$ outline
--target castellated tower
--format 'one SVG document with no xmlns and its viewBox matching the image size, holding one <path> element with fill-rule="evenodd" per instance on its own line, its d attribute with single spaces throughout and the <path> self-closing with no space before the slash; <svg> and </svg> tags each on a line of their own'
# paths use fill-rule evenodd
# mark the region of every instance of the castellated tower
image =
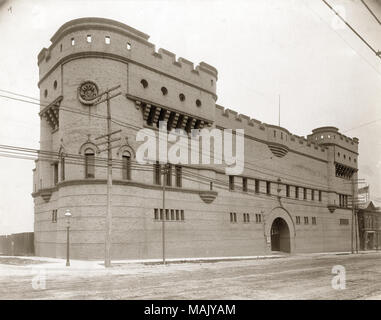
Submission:
<svg viewBox="0 0 381 320">
<path fill-rule="evenodd" d="M 82 18 L 67 22 L 53 35 L 49 48 L 43 48 L 38 56 L 39 75 L 41 131 L 39 156 L 33 174 L 34 178 L 35 232 L 36 256 L 66 257 L 66 223 L 64 215 L 67 209 L 71 210 L 70 243 L 71 257 L 78 259 L 103 259 L 105 244 L 107 153 L 102 139 L 95 139 L 107 133 L 106 104 L 98 95 L 116 86 L 121 94 L 111 99 L 112 131 L 119 131 L 112 137 L 121 139 L 113 143 L 112 234 L 111 259 L 158 259 L 163 256 L 162 226 L 165 221 L 165 251 L 168 258 L 246 256 L 269 254 L 280 251 L 288 253 L 307 252 L 347 251 L 351 250 L 352 226 L 351 198 L 358 186 L 350 184 L 357 178 L 358 140 L 344 136 L 334 126 L 315 129 L 307 138 L 290 133 L 286 128 L 264 123 L 216 104 L 217 69 L 202 61 L 197 65 L 164 49 L 156 50 L 146 34 L 117 21 L 99 18 Z M 136 162 L 136 151 L 141 142 L 135 140 L 139 129 L 148 128 L 157 134 L 159 121 L 167 121 L 167 132 L 180 128 L 188 133 L 188 141 L 192 138 L 191 129 L 244 129 L 244 171 L 240 174 L 227 176 L 223 164 L 171 164 L 170 174 L 163 180 L 160 163 L 143 165 Z M 166 208 L 162 207 L 162 184 L 166 183 Z"/>
<path fill-rule="evenodd" d="M 57 210 L 58 217 L 62 217 L 67 208 L 73 208 L 73 223 L 82 230 L 86 228 L 90 231 L 77 234 L 73 225 L 73 254 L 88 257 L 101 257 L 103 253 L 103 226 L 105 197 L 106 161 L 95 166 L 92 181 L 87 180 L 83 158 L 86 152 L 94 151 L 95 157 L 107 159 L 107 152 L 100 152 L 105 146 L 97 146 L 95 138 L 106 133 L 106 104 L 92 105 L 86 104 L 88 100 L 107 89 L 119 85 L 122 95 L 112 100 L 111 104 L 112 116 L 120 125 L 113 123 L 113 130 L 121 129 L 122 146 L 113 150 L 113 159 L 122 160 L 123 152 L 133 156 L 136 149 L 135 140 L 136 131 L 148 118 L 165 120 L 181 128 L 201 128 L 212 123 L 215 109 L 217 70 L 204 62 L 195 67 L 192 62 L 182 58 L 177 59 L 173 53 L 163 49 L 155 50 L 155 46 L 148 41 L 149 36 L 124 24 L 110 20 L 98 18 L 84 18 L 71 21 L 63 25 L 51 38 L 51 46 L 41 51 L 38 57 L 41 107 L 41 118 L 40 159 L 37 163 L 34 180 L 34 192 L 40 192 L 43 197 L 36 198 L 36 214 L 35 218 L 37 254 L 59 256 L 64 256 L 65 232 L 65 219 L 58 219 L 55 225 L 57 232 L 37 232 L 45 227 L 44 221 L 49 220 L 50 210 Z M 44 152 L 57 152 L 63 157 L 58 157 L 56 161 L 44 161 Z M 138 176 L 148 183 L 152 183 L 152 173 L 138 172 Z M 94 245 L 81 254 L 81 244 L 85 241 Z M 114 174 L 115 179 L 122 179 L 122 170 L 115 168 Z M 117 207 L 122 200 L 113 198 L 114 202 Z M 118 225 L 116 225 L 114 234 L 118 239 Z M 74 187 L 69 181 L 78 181 Z M 113 189 L 118 195 L 118 185 Z M 139 206 L 135 199 L 132 205 Z M 42 248 L 38 243 L 46 243 Z M 154 100 L 155 106 L 150 104 Z"/>
<path fill-rule="evenodd" d="M 357 137 L 352 139 L 340 133 L 338 128 L 334 127 L 322 127 L 312 130 L 312 134 L 307 137 L 308 141 L 314 142 L 327 148 L 327 168 L 328 172 L 327 176 L 328 192 L 328 204 L 332 211 L 337 207 L 352 201 L 352 197 L 357 198 L 358 158 L 358 147 L 359 141 Z M 345 194 L 350 195 L 347 197 L 339 196 Z M 347 183 L 343 183 L 343 179 L 347 179 Z"/>
</svg>

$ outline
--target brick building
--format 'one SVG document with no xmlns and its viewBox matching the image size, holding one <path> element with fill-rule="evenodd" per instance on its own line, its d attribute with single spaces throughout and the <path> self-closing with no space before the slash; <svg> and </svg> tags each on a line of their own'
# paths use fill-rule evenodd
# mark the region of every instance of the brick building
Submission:
<svg viewBox="0 0 381 320">
<path fill-rule="evenodd" d="M 360 250 L 372 250 L 376 249 L 378 250 L 381 246 L 381 207 L 376 207 L 372 201 L 368 201 L 365 203 L 360 205 L 358 211 L 359 238 L 360 242 Z"/>
<path fill-rule="evenodd" d="M 82 18 L 67 22 L 52 36 L 50 48 L 43 48 L 38 57 L 41 106 L 41 128 L 40 153 L 34 170 L 35 240 L 36 256 L 65 257 L 66 234 L 64 214 L 66 209 L 71 209 L 71 253 L 74 258 L 101 259 L 104 255 L 106 203 L 106 154 L 95 138 L 106 133 L 106 103 L 95 105 L 91 103 L 97 94 L 118 84 L 122 94 L 112 100 L 112 130 L 120 130 L 121 143 L 113 151 L 113 158 L 117 161 L 113 173 L 112 206 L 112 259 L 160 258 L 162 251 L 162 218 L 166 219 L 166 257 L 245 256 L 267 254 L 273 251 L 300 252 L 349 251 L 351 244 L 351 211 L 349 205 L 352 192 L 351 179 L 357 179 L 358 139 L 345 136 L 336 128 L 329 126 L 315 129 L 306 137 L 294 135 L 284 128 L 264 123 L 216 104 L 217 69 L 203 62 L 194 67 L 193 63 L 164 49 L 157 49 L 148 40 L 149 36 L 120 22 L 98 18 Z M 166 188 L 166 211 L 162 211 L 162 194 L 160 164 L 142 166 L 135 163 L 136 151 L 139 145 L 135 138 L 139 128 L 156 128 L 159 120 L 167 120 L 169 132 L 175 128 L 191 129 L 212 128 L 244 129 L 245 167 L 242 175 L 226 176 L 223 164 L 173 166 Z"/>
</svg>

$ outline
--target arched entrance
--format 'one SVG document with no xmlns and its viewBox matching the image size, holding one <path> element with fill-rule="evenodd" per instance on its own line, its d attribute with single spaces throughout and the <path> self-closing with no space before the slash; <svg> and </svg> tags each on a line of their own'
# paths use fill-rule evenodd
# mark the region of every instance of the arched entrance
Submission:
<svg viewBox="0 0 381 320">
<path fill-rule="evenodd" d="M 291 252 L 290 247 L 290 231 L 286 221 L 278 216 L 273 222 L 271 226 L 271 250 L 274 251 L 280 251 L 289 253 Z"/>
</svg>

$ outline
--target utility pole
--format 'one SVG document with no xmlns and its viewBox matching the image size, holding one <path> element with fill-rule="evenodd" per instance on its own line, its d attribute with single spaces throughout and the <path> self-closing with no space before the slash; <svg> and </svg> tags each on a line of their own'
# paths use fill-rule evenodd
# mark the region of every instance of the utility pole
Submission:
<svg viewBox="0 0 381 320">
<path fill-rule="evenodd" d="M 278 106 L 278 126 L 280 126 L 280 95 L 279 93 Z"/>
<path fill-rule="evenodd" d="M 353 239 L 354 233 L 354 226 L 355 208 L 355 201 L 354 184 L 354 180 L 352 176 L 351 190 L 352 188 L 352 213 L 351 230 L 351 252 L 353 255 L 354 251 L 354 243 Z"/>
<path fill-rule="evenodd" d="M 352 255 L 356 250 L 356 253 L 358 253 L 358 225 L 357 210 L 357 205 L 358 197 L 355 198 L 355 184 L 364 183 L 363 179 L 354 179 L 354 177 L 352 177 L 350 182 L 344 184 L 351 184 L 352 198 L 352 205 L 351 203 L 352 209 L 352 213 L 351 234 L 351 251 Z M 355 240 L 353 239 L 355 236 Z"/>
<path fill-rule="evenodd" d="M 163 204 L 162 227 L 162 258 L 164 266 L 166 264 L 165 255 L 165 228 L 166 212 L 165 199 L 166 185 L 167 175 L 169 174 L 169 170 L 170 164 L 166 163 L 168 164 L 165 164 L 162 170 L 163 176 L 163 185 L 162 183 L 163 189 L 162 187 L 163 195 Z"/>
<path fill-rule="evenodd" d="M 96 105 L 101 103 L 106 102 L 107 106 L 107 133 L 104 135 L 98 137 L 94 140 L 105 138 L 108 140 L 106 142 L 102 142 L 96 145 L 98 146 L 106 143 L 107 147 L 104 151 L 108 151 L 107 164 L 107 211 L 105 225 L 105 257 L 104 261 L 105 267 L 111 267 L 111 248 L 112 220 L 112 202 L 111 198 L 112 194 L 112 142 L 120 140 L 120 138 L 115 139 L 111 139 L 111 135 L 121 132 L 121 130 L 111 132 L 111 113 L 110 100 L 116 97 L 122 93 L 120 92 L 110 96 L 110 92 L 120 88 L 120 84 L 98 95 L 98 97 L 106 96 L 105 98 L 96 103 Z"/>
</svg>

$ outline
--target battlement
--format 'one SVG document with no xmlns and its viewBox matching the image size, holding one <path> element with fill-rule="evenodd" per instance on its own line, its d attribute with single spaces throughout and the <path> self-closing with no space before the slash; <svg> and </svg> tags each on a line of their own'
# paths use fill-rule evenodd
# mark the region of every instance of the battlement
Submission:
<svg viewBox="0 0 381 320">
<path fill-rule="evenodd" d="M 186 83 L 213 94 L 215 97 L 216 91 L 216 84 L 218 72 L 214 67 L 202 61 L 195 67 L 193 62 L 181 57 L 177 59 L 175 54 L 165 49 L 160 48 L 156 52 L 155 45 L 148 41 L 149 35 L 120 22 L 108 19 L 90 17 L 71 20 L 60 27 L 51 39 L 52 44 L 47 48 L 43 48 L 38 55 L 38 63 L 40 70 L 40 80 L 39 84 L 48 76 L 50 72 L 60 64 L 68 60 L 84 56 L 91 57 L 99 57 L 122 60 L 128 63 L 133 63 L 158 72 Z"/>
<path fill-rule="evenodd" d="M 332 145 L 332 144 L 336 145 L 353 152 L 356 153 L 358 152 L 359 139 L 355 137 L 351 138 L 340 133 L 338 128 L 331 126 L 327 126 L 323 127 L 320 127 L 312 130 L 312 134 L 307 136 L 308 141 L 313 141 L 321 145 Z"/>
<path fill-rule="evenodd" d="M 246 138 L 262 141 L 272 146 L 276 146 L 299 153 L 304 153 L 323 160 L 327 160 L 326 146 L 320 144 L 305 137 L 293 134 L 283 127 L 264 123 L 258 120 L 237 112 L 228 108 L 225 108 L 219 105 L 216 105 L 216 110 L 215 119 L 216 127 L 236 129 L 244 129 Z"/>
</svg>

